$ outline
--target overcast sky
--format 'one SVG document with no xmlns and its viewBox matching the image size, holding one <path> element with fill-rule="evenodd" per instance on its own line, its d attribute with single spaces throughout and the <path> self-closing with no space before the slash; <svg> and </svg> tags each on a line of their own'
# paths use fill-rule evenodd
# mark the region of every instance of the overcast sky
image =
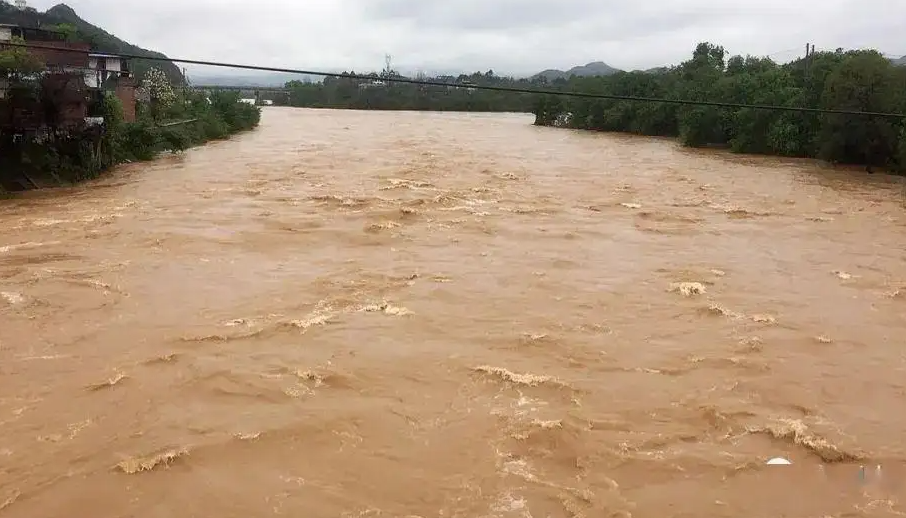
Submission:
<svg viewBox="0 0 906 518">
<path fill-rule="evenodd" d="M 84 19 L 132 43 L 176 57 L 293 68 L 375 70 L 382 69 L 385 53 L 392 55 L 395 70 L 468 71 L 492 69 L 499 74 L 531 74 L 547 68 L 565 68 L 593 61 L 604 61 L 619 69 L 641 69 L 675 63 L 688 58 L 697 41 L 711 41 L 724 45 L 730 53 L 769 55 L 782 62 L 803 54 L 806 41 L 821 49 L 872 47 L 895 56 L 906 55 L 906 0 L 644 0 L 615 2 L 606 0 L 247 0 L 67 0 L 68 4 Z M 58 2 L 51 0 L 30 0 L 30 5 L 42 11 Z"/>
</svg>

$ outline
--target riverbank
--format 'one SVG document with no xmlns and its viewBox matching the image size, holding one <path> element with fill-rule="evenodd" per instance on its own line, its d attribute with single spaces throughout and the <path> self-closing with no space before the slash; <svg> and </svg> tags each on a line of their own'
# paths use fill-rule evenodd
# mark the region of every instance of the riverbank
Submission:
<svg viewBox="0 0 906 518">
<path fill-rule="evenodd" d="M 147 110 L 141 111 L 135 123 L 124 123 L 122 105 L 114 95 L 106 95 L 102 108 L 104 124 L 100 126 L 89 126 L 62 136 L 53 135 L 42 140 L 34 139 L 18 141 L 10 136 L 2 139 L 2 163 L 0 167 L 0 193 L 74 184 L 97 177 L 117 164 L 151 160 L 163 152 L 178 152 L 256 128 L 260 121 L 260 108 L 242 102 L 237 94 L 218 92 L 206 97 L 199 93 L 187 91 L 176 96 L 165 109 L 154 112 Z"/>
<path fill-rule="evenodd" d="M 678 138 L 685 145 L 691 147 L 724 147 L 738 153 L 810 158 L 816 158 L 832 163 L 855 164 L 901 172 L 906 168 L 906 132 L 901 118 L 723 108 L 704 106 L 547 96 L 536 99 L 533 111 L 536 125 Z M 785 64 L 778 64 L 766 58 L 733 56 L 728 59 L 724 47 L 703 43 L 696 48 L 691 59 L 677 66 L 658 72 L 626 72 L 604 77 L 573 78 L 562 88 L 568 91 L 598 93 L 608 95 L 796 107 L 895 114 L 906 113 L 906 68 L 896 65 L 875 50 L 860 50 L 810 53 L 806 58 Z"/>
</svg>

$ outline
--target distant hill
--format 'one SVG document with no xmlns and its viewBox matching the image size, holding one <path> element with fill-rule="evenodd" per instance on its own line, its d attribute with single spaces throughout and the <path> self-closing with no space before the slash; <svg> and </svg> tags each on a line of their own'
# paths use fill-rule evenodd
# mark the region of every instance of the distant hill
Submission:
<svg viewBox="0 0 906 518">
<path fill-rule="evenodd" d="M 16 24 L 28 27 L 41 28 L 63 23 L 73 25 L 78 32 L 78 38 L 90 44 L 95 52 L 118 54 L 118 53 L 160 58 L 167 58 L 163 54 L 138 47 L 127 42 L 80 18 L 74 10 L 65 4 L 59 4 L 42 13 L 32 8 L 28 8 L 22 11 L 5 1 L 0 0 L 0 23 Z M 155 66 L 163 70 L 171 81 L 178 84 L 182 84 L 184 79 L 180 70 L 176 65 L 168 61 L 152 61 L 139 59 L 132 62 L 132 68 L 137 78 L 141 79 L 149 68 Z"/>
<path fill-rule="evenodd" d="M 902 57 L 894 59 L 891 59 L 891 61 L 894 65 L 901 66 L 906 66 L 906 56 L 902 56 Z"/>
<path fill-rule="evenodd" d="M 583 66 L 577 66 L 565 71 L 554 69 L 545 70 L 532 77 L 544 77 L 551 81 L 561 78 L 567 79 L 573 75 L 581 77 L 598 76 L 604 76 L 611 75 L 621 71 L 599 61 L 590 63 Z"/>
</svg>

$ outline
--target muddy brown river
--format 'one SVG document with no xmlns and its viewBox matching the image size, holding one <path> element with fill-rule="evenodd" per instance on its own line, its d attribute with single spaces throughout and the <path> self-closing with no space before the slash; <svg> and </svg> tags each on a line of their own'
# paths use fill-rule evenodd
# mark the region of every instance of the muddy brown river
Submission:
<svg viewBox="0 0 906 518">
<path fill-rule="evenodd" d="M 372 517 L 427 518 L 901 516 L 906 512 L 906 200 L 902 183 L 891 177 L 824 169 L 811 162 L 685 150 L 672 141 L 532 127 L 529 116 L 266 109 L 259 130 L 150 163 L 128 165 L 87 186 L 24 194 L 0 203 L 0 517 Z M 772 456 L 788 458 L 790 466 L 766 466 Z"/>
</svg>

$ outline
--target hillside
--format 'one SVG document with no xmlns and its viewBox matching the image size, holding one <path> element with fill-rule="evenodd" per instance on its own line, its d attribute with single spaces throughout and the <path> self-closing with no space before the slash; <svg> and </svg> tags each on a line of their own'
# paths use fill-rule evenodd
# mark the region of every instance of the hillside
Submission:
<svg viewBox="0 0 906 518">
<path fill-rule="evenodd" d="M 906 66 L 906 56 L 902 56 L 902 57 L 895 59 L 891 60 L 894 65 L 901 66 Z"/>
<path fill-rule="evenodd" d="M 610 66 L 603 62 L 594 62 L 581 66 L 576 66 L 566 71 L 555 69 L 551 69 L 545 70 L 532 77 L 544 77 L 551 81 L 561 78 L 567 79 L 573 75 L 581 77 L 598 76 L 607 76 L 621 71 Z"/>
<path fill-rule="evenodd" d="M 80 18 L 74 10 L 65 4 L 59 4 L 42 13 L 31 8 L 21 11 L 3 0 L 0 0 L 0 23 L 15 24 L 30 27 L 46 27 L 59 24 L 69 24 L 77 29 L 77 38 L 91 44 L 94 51 L 115 54 L 119 53 L 161 58 L 167 58 L 163 54 L 138 47 L 127 42 Z M 147 70 L 153 66 L 161 68 L 174 83 L 180 84 L 185 81 L 179 68 L 171 62 L 152 61 L 146 60 L 134 60 L 133 65 L 133 71 L 138 79 L 142 78 Z"/>
</svg>

